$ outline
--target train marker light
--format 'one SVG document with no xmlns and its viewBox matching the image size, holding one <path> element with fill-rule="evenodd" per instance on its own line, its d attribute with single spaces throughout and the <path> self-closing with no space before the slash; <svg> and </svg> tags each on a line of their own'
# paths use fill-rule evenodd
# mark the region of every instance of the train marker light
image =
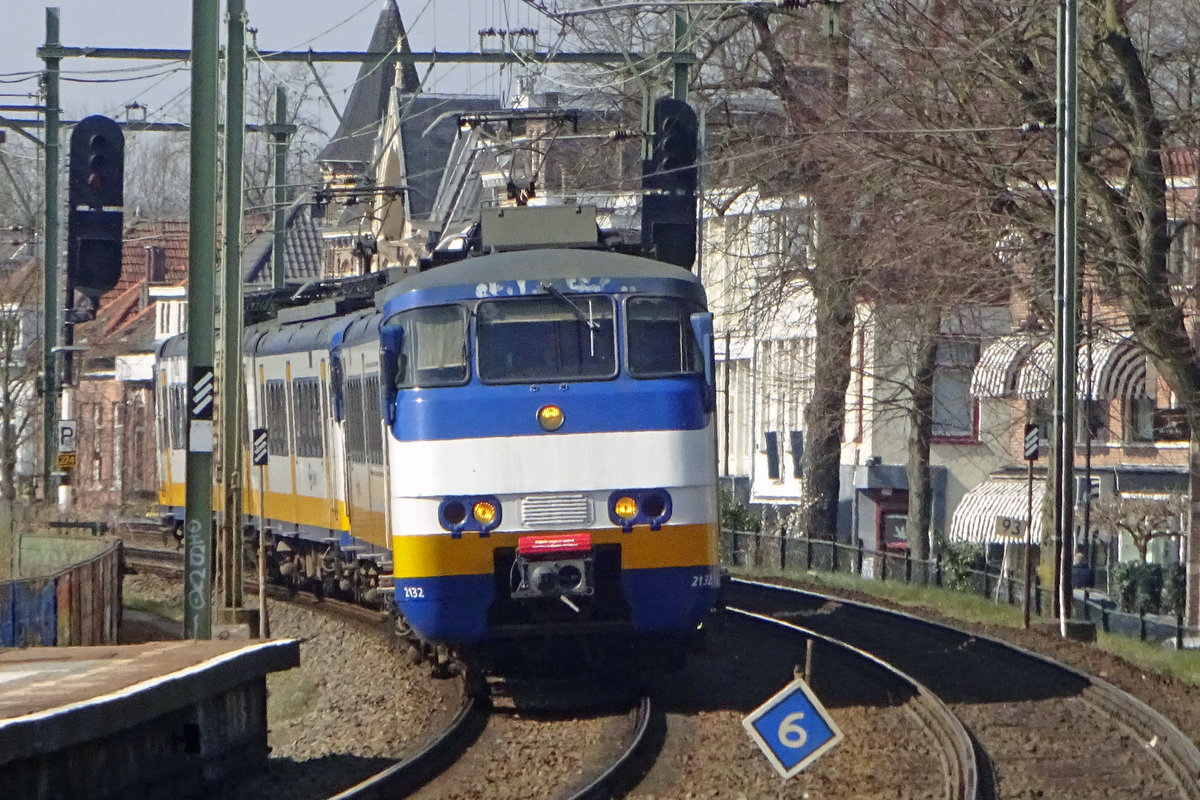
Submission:
<svg viewBox="0 0 1200 800">
<path fill-rule="evenodd" d="M 466 510 L 462 503 L 458 501 L 450 501 L 445 503 L 442 510 L 442 514 L 446 522 L 453 526 L 461 524 L 466 518 Z"/>
<path fill-rule="evenodd" d="M 629 496 L 622 496 L 614 503 L 614 510 L 617 516 L 624 520 L 630 520 L 637 516 L 638 510 L 637 503 L 635 499 Z"/>
<path fill-rule="evenodd" d="M 479 501 L 475 503 L 473 510 L 473 516 L 476 521 L 482 525 L 486 526 L 492 523 L 496 517 L 496 508 L 492 503 L 485 501 Z"/>
<path fill-rule="evenodd" d="M 562 427 L 565 420 L 562 410 L 558 406 L 552 405 L 547 405 L 539 409 L 537 413 L 537 420 L 540 426 L 545 430 L 549 432 L 555 431 Z"/>
</svg>

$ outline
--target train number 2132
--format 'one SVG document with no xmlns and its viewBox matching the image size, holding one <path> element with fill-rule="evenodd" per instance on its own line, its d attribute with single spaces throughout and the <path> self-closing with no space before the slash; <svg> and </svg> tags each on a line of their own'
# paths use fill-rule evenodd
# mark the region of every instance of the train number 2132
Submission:
<svg viewBox="0 0 1200 800">
<path fill-rule="evenodd" d="M 425 596 L 423 587 L 419 586 L 404 586 L 404 597 L 407 599 L 424 599 Z"/>
</svg>

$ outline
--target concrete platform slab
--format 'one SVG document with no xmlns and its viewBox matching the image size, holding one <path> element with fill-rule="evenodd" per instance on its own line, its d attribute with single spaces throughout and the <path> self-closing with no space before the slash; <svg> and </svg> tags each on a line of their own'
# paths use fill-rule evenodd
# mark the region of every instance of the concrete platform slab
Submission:
<svg viewBox="0 0 1200 800">
<path fill-rule="evenodd" d="M 0 651 L 0 784 L 27 788 L 16 797 L 134 797 L 177 796 L 190 782 L 199 787 L 266 755 L 265 674 L 299 665 L 299 644 L 295 639 L 252 643 L 229 641 L 175 641 L 119 646 L 13 649 Z"/>
</svg>

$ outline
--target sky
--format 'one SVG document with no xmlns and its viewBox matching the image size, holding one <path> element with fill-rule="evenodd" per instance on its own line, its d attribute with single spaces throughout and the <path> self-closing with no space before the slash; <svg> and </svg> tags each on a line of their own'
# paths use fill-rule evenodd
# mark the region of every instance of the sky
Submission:
<svg viewBox="0 0 1200 800">
<path fill-rule="evenodd" d="M 67 47 L 190 48 L 192 1 L 180 0 L 4 0 L 4 25 L 0 35 L 0 105 L 33 103 L 38 84 L 32 74 L 44 66 L 35 51 L 45 40 L 45 8 L 51 4 L 60 8 L 60 40 Z M 75 58 L 63 60 L 62 105 L 67 120 L 97 113 L 122 119 L 127 105 L 135 102 L 146 108 L 147 120 L 186 123 L 189 110 L 187 66 L 176 63 Z M 263 50 L 365 50 L 383 0 L 246 0 L 250 28 L 257 28 L 258 47 Z M 415 51 L 479 51 L 479 29 L 530 27 L 541 29 L 543 42 L 557 28 L 520 0 L 397 0 Z M 446 65 L 433 68 L 424 87 L 431 91 L 496 94 L 509 91 L 513 78 L 487 66 Z M 336 104 L 343 105 L 357 72 L 357 65 L 330 66 L 325 82 Z M 328 127 L 337 124 L 331 112 L 322 113 Z M 418 74 L 424 76 L 427 68 L 418 64 Z M 219 24 L 224 40 L 225 22 Z"/>
</svg>

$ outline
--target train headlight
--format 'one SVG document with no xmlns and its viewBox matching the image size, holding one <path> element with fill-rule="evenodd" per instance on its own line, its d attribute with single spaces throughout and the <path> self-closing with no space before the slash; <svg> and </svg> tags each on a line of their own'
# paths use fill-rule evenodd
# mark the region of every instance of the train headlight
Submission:
<svg viewBox="0 0 1200 800">
<path fill-rule="evenodd" d="M 540 426 L 546 431 L 550 432 L 555 431 L 562 427 L 565 420 L 563 413 L 560 407 L 553 405 L 546 405 L 539 409 L 537 413 L 537 420 Z"/>
<path fill-rule="evenodd" d="M 632 497 L 627 495 L 618 498 L 614 504 L 614 512 L 621 520 L 630 520 L 637 516 L 638 510 L 637 501 Z"/>
<path fill-rule="evenodd" d="M 492 503 L 485 501 L 477 501 L 473 508 L 473 516 L 476 522 L 485 527 L 491 525 L 496 518 L 496 507 Z"/>
</svg>

